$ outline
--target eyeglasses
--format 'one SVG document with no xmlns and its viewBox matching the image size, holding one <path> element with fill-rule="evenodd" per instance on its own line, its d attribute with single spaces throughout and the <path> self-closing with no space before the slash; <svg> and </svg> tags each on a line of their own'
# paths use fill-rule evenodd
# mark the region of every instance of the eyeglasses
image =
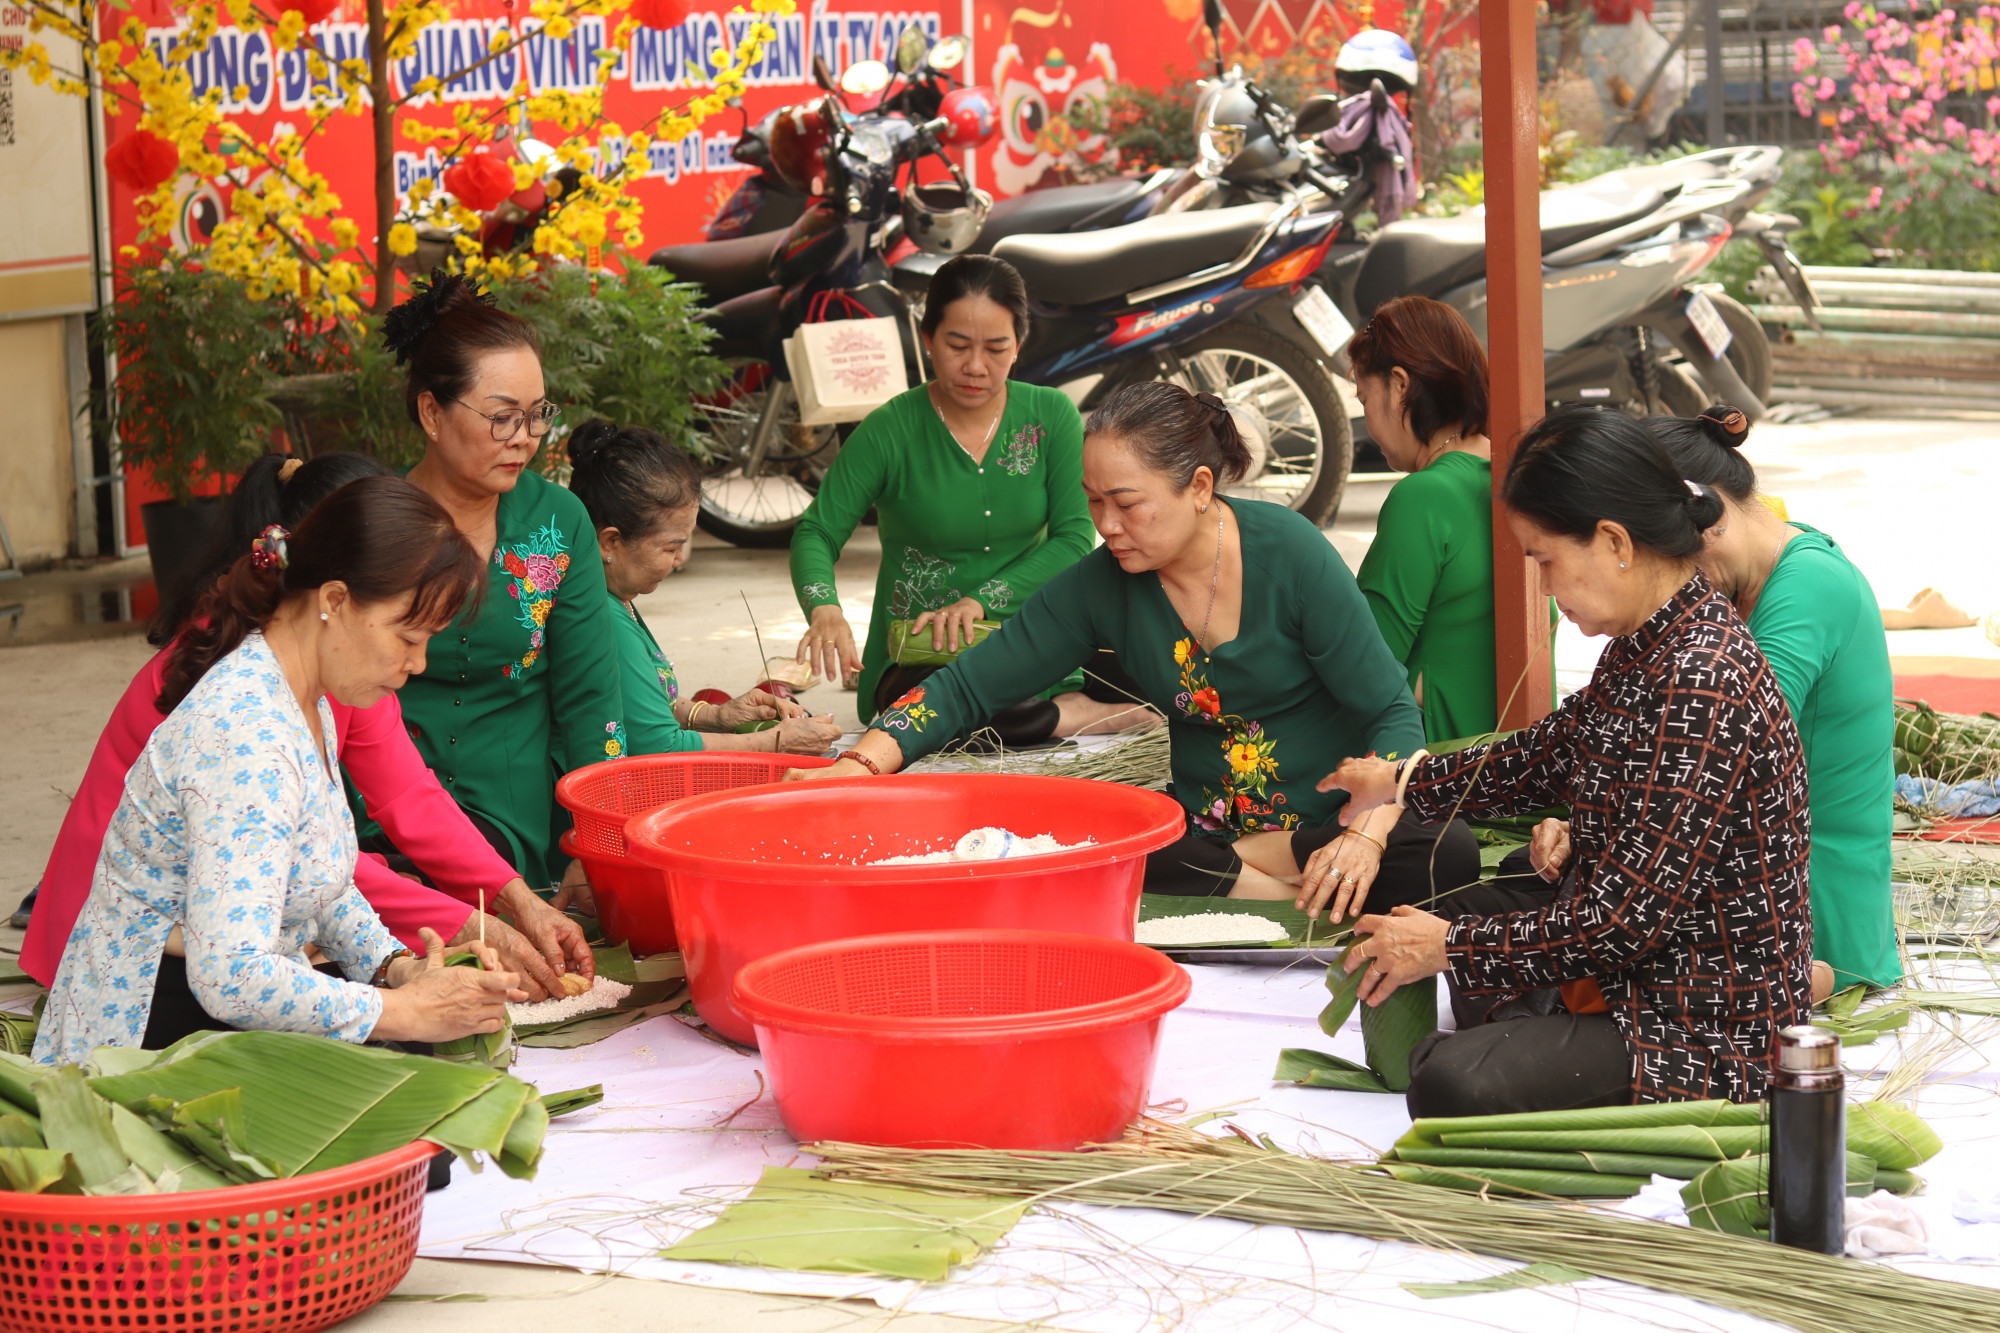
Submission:
<svg viewBox="0 0 2000 1333">
<path fill-rule="evenodd" d="M 525 423 L 530 438 L 541 438 L 547 434 L 562 411 L 561 406 L 550 402 L 543 402 L 530 409 L 508 408 L 492 414 L 483 412 L 460 400 L 453 399 L 454 403 L 487 419 L 491 424 L 492 439 L 499 442 L 511 441 Z"/>
</svg>

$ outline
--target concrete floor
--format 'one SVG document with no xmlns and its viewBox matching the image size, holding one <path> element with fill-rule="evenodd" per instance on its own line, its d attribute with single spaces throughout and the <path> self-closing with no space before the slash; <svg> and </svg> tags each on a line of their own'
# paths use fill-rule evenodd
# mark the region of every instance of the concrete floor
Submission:
<svg viewBox="0 0 2000 1333">
<path fill-rule="evenodd" d="M 2000 560 L 1994 559 L 1994 531 L 2000 520 L 2000 422 L 1846 417 L 1809 424 L 1759 427 L 1748 450 L 1769 491 L 1785 498 L 1794 518 L 1833 534 L 1868 575 L 1884 605 L 1900 605 L 1922 586 L 1935 585 L 1974 615 L 2000 611 Z M 0 585 L 0 643 L 75 633 L 71 641 L 33 642 L 0 651 L 0 734 L 8 738 L 0 779 L 0 903 L 8 908 L 34 884 L 108 711 L 150 651 L 131 626 L 122 634 L 115 623 L 119 594 L 143 576 L 143 561 L 95 571 L 56 573 Z M 514 1265 L 420 1261 L 393 1300 L 349 1324 L 368 1333 L 524 1326 L 545 1320 L 676 1332 L 756 1328 L 762 1333 L 830 1333 L 873 1330 L 891 1321 L 908 1333 L 1003 1327 L 934 1316 L 895 1315 L 855 1303 L 808 1301 Z M 755 683 L 760 661 L 742 599 L 747 596 L 769 654 L 791 654 L 804 627 L 788 585 L 785 552 L 732 549 L 703 537 L 688 568 L 639 604 L 688 690 L 711 684 L 735 692 Z M 1891 635 L 1891 652 L 1904 660 L 1951 658 L 1942 669 L 2000 674 L 2000 652 L 1977 629 Z M 1364 555 L 1388 481 L 1355 481 L 1329 538 L 1352 565 Z M 838 569 L 843 598 L 861 630 L 880 554 L 872 528 L 861 530 Z M 1558 641 L 1558 665 L 1567 680 L 1585 674 L 1598 646 L 1568 631 Z M 854 695 L 821 684 L 805 701 L 854 727 Z M 0 927 L 0 951 L 18 951 L 19 934 Z M 502 1313 L 495 1301 L 521 1302 Z"/>
</svg>

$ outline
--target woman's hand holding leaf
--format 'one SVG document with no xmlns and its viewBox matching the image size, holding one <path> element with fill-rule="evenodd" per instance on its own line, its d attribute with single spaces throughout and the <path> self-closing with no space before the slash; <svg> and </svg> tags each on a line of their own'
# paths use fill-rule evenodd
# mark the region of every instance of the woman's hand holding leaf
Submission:
<svg viewBox="0 0 2000 1333">
<path fill-rule="evenodd" d="M 528 997 L 516 973 L 502 970 L 500 958 L 490 946 L 473 943 L 472 950 L 483 967 L 448 967 L 445 961 L 445 941 L 435 931 L 425 927 L 421 933 L 428 955 L 420 967 L 407 960 L 390 970 L 391 987 L 382 992 L 383 1011 L 370 1037 L 379 1040 L 441 1042 L 499 1030 L 506 1022 L 506 1004 L 525 1002 Z"/>
</svg>

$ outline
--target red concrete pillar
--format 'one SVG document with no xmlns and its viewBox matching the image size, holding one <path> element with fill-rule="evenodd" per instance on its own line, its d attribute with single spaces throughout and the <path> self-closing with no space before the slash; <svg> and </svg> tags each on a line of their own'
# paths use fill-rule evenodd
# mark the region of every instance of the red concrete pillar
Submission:
<svg viewBox="0 0 2000 1333">
<path fill-rule="evenodd" d="M 1543 412 L 1543 339 L 1539 214 L 1539 144 L 1534 0 L 1486 0 L 1479 6 L 1488 289 L 1488 342 L 1492 378 L 1489 422 L 1494 474 L 1494 558 L 1498 694 L 1502 729 L 1520 728 L 1553 708 L 1547 605 L 1535 572 L 1507 526 L 1499 493 L 1516 440 Z"/>
</svg>

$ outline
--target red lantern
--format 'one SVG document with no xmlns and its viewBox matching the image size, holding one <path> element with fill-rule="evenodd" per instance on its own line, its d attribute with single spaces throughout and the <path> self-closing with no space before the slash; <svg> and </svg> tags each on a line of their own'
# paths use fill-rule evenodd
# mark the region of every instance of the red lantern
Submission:
<svg viewBox="0 0 2000 1333">
<path fill-rule="evenodd" d="M 634 0 L 630 10 L 632 17 L 645 27 L 656 29 L 667 29 L 676 27 L 685 21 L 689 12 L 689 0 Z"/>
<path fill-rule="evenodd" d="M 341 0 L 278 0 L 278 8 L 282 11 L 296 11 L 303 15 L 306 25 L 311 28 L 325 20 L 340 8 Z"/>
<path fill-rule="evenodd" d="M 476 212 L 485 213 L 497 207 L 515 191 L 513 169 L 505 162 L 487 151 L 473 153 L 443 173 L 443 186 L 464 206 Z"/>
<path fill-rule="evenodd" d="M 136 191 L 151 191 L 173 177 L 180 167 L 180 151 L 174 143 L 147 130 L 138 129 L 120 138 L 105 151 L 105 163 L 108 175 L 116 182 Z"/>
</svg>

